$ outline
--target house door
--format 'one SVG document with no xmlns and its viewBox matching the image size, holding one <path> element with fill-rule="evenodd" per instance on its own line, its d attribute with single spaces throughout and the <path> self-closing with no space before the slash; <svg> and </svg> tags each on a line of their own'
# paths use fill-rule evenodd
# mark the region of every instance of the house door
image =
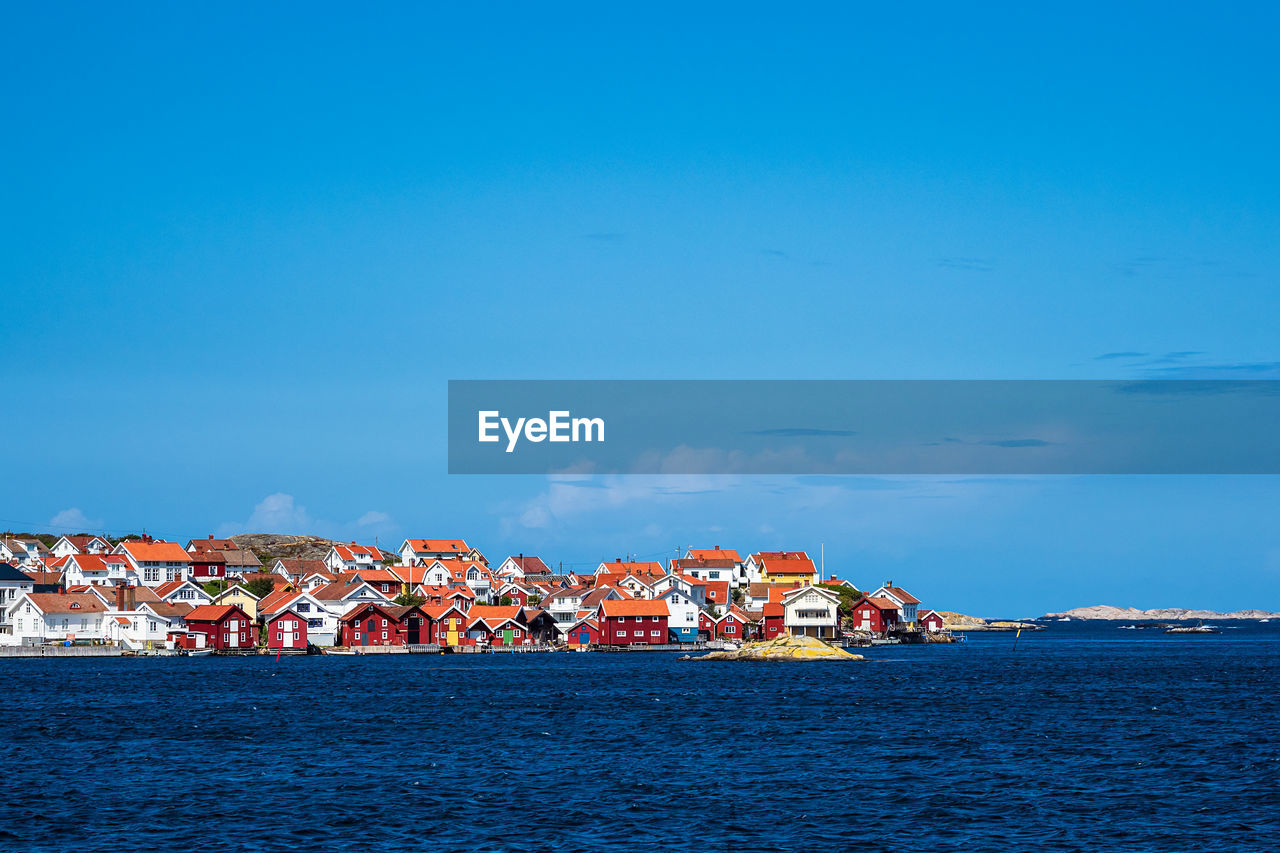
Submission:
<svg viewBox="0 0 1280 853">
<path fill-rule="evenodd" d="M 410 644 L 418 644 L 420 641 L 420 625 L 418 617 L 412 617 L 408 620 L 407 627 L 407 642 Z"/>
<path fill-rule="evenodd" d="M 229 624 L 229 648 L 237 648 L 239 644 L 238 641 L 238 620 L 232 620 Z"/>
<path fill-rule="evenodd" d="M 370 645 L 375 626 L 375 620 L 371 618 L 366 622 L 366 629 L 363 633 L 362 638 L 362 645 Z"/>
<path fill-rule="evenodd" d="M 505 629 L 503 632 L 503 644 L 507 646 L 513 645 L 513 629 Z"/>
</svg>

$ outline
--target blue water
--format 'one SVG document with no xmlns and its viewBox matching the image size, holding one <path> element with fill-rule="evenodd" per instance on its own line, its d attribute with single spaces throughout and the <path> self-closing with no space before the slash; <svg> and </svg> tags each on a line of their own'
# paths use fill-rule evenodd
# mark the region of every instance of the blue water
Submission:
<svg viewBox="0 0 1280 853">
<path fill-rule="evenodd" d="M 1276 695 L 1280 658 L 1280 625 L 1248 625 L 1217 636 L 1183 637 L 1076 623 L 1022 636 L 1015 653 L 1012 634 L 972 635 L 965 645 L 874 648 L 866 664 L 681 664 L 672 653 L 194 659 L 0 659 L 4 727 L 0 739 L 0 850 L 475 850 L 765 849 L 878 850 L 1274 850 L 1280 847 L 1280 751 Z"/>
</svg>

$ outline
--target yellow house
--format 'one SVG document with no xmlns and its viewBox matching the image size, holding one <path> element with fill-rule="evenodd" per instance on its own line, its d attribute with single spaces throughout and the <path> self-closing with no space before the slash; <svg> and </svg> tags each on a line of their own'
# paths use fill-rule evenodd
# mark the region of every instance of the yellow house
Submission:
<svg viewBox="0 0 1280 853">
<path fill-rule="evenodd" d="M 760 581 L 771 584 L 786 583 L 804 586 L 813 585 L 819 581 L 818 572 L 811 559 L 801 552 L 775 555 L 762 555 L 760 561 Z"/>
<path fill-rule="evenodd" d="M 257 619 L 257 607 L 259 599 L 239 585 L 232 585 L 214 598 L 214 604 L 239 606 L 253 620 Z"/>
</svg>

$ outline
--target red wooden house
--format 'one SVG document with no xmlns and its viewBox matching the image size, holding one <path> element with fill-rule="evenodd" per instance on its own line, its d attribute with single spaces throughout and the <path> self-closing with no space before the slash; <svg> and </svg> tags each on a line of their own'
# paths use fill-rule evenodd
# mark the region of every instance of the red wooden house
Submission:
<svg viewBox="0 0 1280 853">
<path fill-rule="evenodd" d="M 600 634 L 599 623 L 593 618 L 587 617 L 580 620 L 569 628 L 566 636 L 570 648 L 576 648 L 600 644 Z"/>
<path fill-rule="evenodd" d="M 433 605 L 424 605 L 421 609 L 428 620 L 429 636 L 428 642 L 436 644 L 442 647 L 468 645 L 473 644 L 467 637 L 468 616 L 465 610 L 457 604 L 445 603 Z"/>
<path fill-rule="evenodd" d="M 763 606 L 763 639 L 770 640 L 787 634 L 785 623 L 785 607 L 780 603 L 771 601 Z"/>
<path fill-rule="evenodd" d="M 738 641 L 742 641 L 745 637 L 748 620 L 737 613 L 730 612 L 715 622 L 717 638 Z"/>
<path fill-rule="evenodd" d="M 286 609 L 270 619 L 266 625 L 267 635 L 267 645 L 269 649 L 274 650 L 306 649 L 308 645 L 308 620 L 301 617 L 292 609 Z"/>
<path fill-rule="evenodd" d="M 529 636 L 528 626 L 524 623 L 523 609 L 518 606 L 497 606 L 475 605 L 468 612 L 468 621 L 467 635 L 479 645 L 496 646 L 509 646 L 526 645 L 532 642 Z"/>
<path fill-rule="evenodd" d="M 607 645 L 621 645 L 642 644 L 657 645 L 666 643 L 669 611 L 665 600 L 606 600 L 600 604 L 601 642 Z"/>
<path fill-rule="evenodd" d="M 869 596 L 864 596 L 851 607 L 853 629 L 881 633 L 890 629 L 898 624 L 900 611 L 896 603 L 885 598 Z"/>
<path fill-rule="evenodd" d="M 203 583 L 213 580 L 226 578 L 226 558 L 221 551 L 204 551 L 190 555 L 191 563 L 188 578 L 198 583 Z"/>
<path fill-rule="evenodd" d="M 698 638 L 701 640 L 710 640 L 716 637 L 717 624 L 716 620 L 705 611 L 700 611 L 698 615 Z"/>
<path fill-rule="evenodd" d="M 421 608 L 416 606 L 395 606 L 372 602 L 358 606 L 342 617 L 339 623 L 340 629 L 341 645 L 349 647 L 399 645 L 429 643 L 430 621 Z"/>
<path fill-rule="evenodd" d="M 928 610 L 918 615 L 918 623 L 923 630 L 930 633 L 934 633 L 941 632 L 944 628 L 945 623 L 942 617 L 934 610 Z"/>
<path fill-rule="evenodd" d="M 178 638 L 177 644 L 185 648 L 210 648 L 219 650 L 257 647 L 257 632 L 256 627 L 245 611 L 236 605 L 202 605 L 195 608 L 186 616 L 187 636 Z M 193 635 L 204 634 L 204 643 L 199 643 Z"/>
</svg>

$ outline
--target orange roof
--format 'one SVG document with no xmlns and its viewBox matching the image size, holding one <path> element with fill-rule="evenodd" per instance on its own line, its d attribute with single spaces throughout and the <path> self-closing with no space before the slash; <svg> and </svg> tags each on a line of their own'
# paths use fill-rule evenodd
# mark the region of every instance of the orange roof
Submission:
<svg viewBox="0 0 1280 853">
<path fill-rule="evenodd" d="M 386 569 L 360 569 L 351 574 L 367 582 L 388 583 L 401 583 L 401 578 L 394 573 Z"/>
<path fill-rule="evenodd" d="M 151 542 L 133 541 L 128 541 L 121 543 L 122 548 L 129 553 L 135 561 L 144 562 L 178 562 L 187 563 L 191 562 L 191 556 L 181 546 L 174 542 L 156 540 Z"/>
<path fill-rule="evenodd" d="M 854 609 L 864 603 L 869 603 L 881 610 L 900 610 L 900 606 L 895 602 L 881 597 L 865 596 L 854 604 Z"/>
<path fill-rule="evenodd" d="M 407 543 L 414 552 L 442 553 L 446 552 L 466 553 L 471 550 L 463 540 L 408 539 Z"/>
<path fill-rule="evenodd" d="M 65 559 L 69 562 L 74 562 L 83 571 L 107 571 L 113 566 L 122 566 L 126 564 L 125 558 L 120 555 L 71 554 Z"/>
<path fill-rule="evenodd" d="M 380 562 L 387 557 L 380 549 L 372 546 L 363 546 L 352 543 L 348 545 L 334 545 L 341 559 L 345 561 L 353 561 L 357 556 L 366 555 L 375 561 Z"/>
<path fill-rule="evenodd" d="M 770 617 L 783 616 L 785 613 L 785 609 L 781 603 L 771 602 L 764 605 L 762 612 L 765 617 Z"/>
<path fill-rule="evenodd" d="M 522 608 L 518 606 L 500 606 L 474 605 L 466 614 L 471 624 L 481 621 L 492 627 L 509 620 L 516 620 L 520 615 Z"/>
<path fill-rule="evenodd" d="M 687 556 L 692 559 L 709 560 L 716 560 L 725 559 L 740 563 L 740 557 L 737 551 L 732 549 L 690 549 Z"/>
<path fill-rule="evenodd" d="M 670 612 L 665 602 L 660 600 L 625 599 L 621 600 L 610 599 L 601 603 L 601 614 L 606 617 L 645 616 L 657 616 L 666 617 Z"/>
</svg>

